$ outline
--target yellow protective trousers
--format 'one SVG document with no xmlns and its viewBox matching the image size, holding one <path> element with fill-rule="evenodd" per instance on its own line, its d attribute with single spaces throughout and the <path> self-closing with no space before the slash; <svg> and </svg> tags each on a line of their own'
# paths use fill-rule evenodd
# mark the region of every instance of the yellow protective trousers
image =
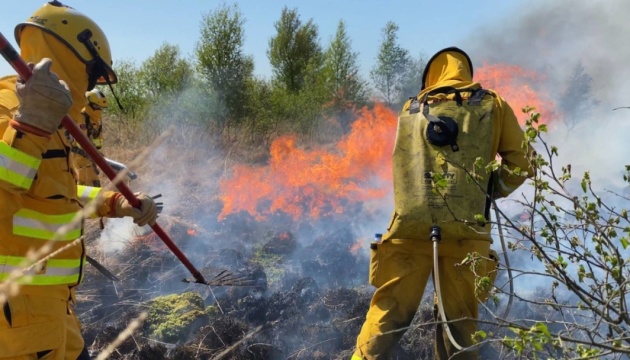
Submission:
<svg viewBox="0 0 630 360">
<path fill-rule="evenodd" d="M 425 287 L 433 269 L 433 255 L 432 242 L 428 241 L 389 239 L 377 244 L 376 249 L 372 249 L 370 269 L 370 284 L 378 288 L 373 296 L 367 316 L 357 340 L 357 347 L 352 359 L 359 360 L 388 359 L 392 348 L 404 334 L 405 330 L 400 330 L 410 325 L 422 299 Z M 472 319 L 478 319 L 478 303 L 475 286 L 475 274 L 467 265 L 459 265 L 469 253 L 476 252 L 487 258 L 490 252 L 490 242 L 482 240 L 461 240 L 459 241 L 444 241 L 440 243 L 438 264 L 443 303 L 448 320 L 453 322 L 449 324 L 451 332 L 460 345 L 469 346 L 473 344 L 471 336 L 476 330 L 476 322 Z M 439 324 L 435 344 L 435 359 L 477 359 L 477 352 L 473 351 L 456 354 L 458 350 L 451 344 Z M 478 274 L 485 275 L 496 268 L 496 263 L 484 260 L 476 270 Z"/>
<path fill-rule="evenodd" d="M 84 347 L 84 342 L 81 335 L 79 322 L 73 309 L 71 300 L 64 300 L 32 295 L 18 295 L 9 298 L 2 306 L 3 311 L 0 315 L 0 360 L 30 360 L 34 359 L 49 360 L 77 360 Z"/>
</svg>

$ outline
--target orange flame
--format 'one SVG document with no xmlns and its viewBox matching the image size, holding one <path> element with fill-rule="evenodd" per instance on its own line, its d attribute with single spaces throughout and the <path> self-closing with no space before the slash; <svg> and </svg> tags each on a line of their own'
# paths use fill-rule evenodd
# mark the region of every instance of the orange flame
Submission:
<svg viewBox="0 0 630 360">
<path fill-rule="evenodd" d="M 382 199 L 392 192 L 391 156 L 394 144 L 397 124 L 397 113 L 378 103 L 373 110 L 362 109 L 349 134 L 336 144 L 307 150 L 299 147 L 295 136 L 285 136 L 277 139 L 271 144 L 269 165 L 262 167 L 254 167 L 242 164 L 234 166 L 232 176 L 222 179 L 219 185 L 223 209 L 219 216 L 220 221 L 230 214 L 245 211 L 258 220 L 263 220 L 271 214 L 281 211 L 298 220 L 306 215 L 314 219 L 331 215 L 341 214 L 351 205 L 368 201 Z M 543 78 L 534 72 L 510 65 L 487 65 L 476 70 L 476 79 L 486 88 L 495 90 L 511 105 L 522 125 L 526 117 L 520 110 L 526 106 L 534 106 L 544 119 L 549 119 L 554 111 L 554 105 L 545 95 L 535 90 L 537 84 Z"/>
<path fill-rule="evenodd" d="M 530 106 L 535 107 L 535 111 L 541 113 L 541 122 L 547 123 L 558 115 L 554 111 L 555 106 L 546 93 L 542 90 L 543 86 L 537 86 L 544 81 L 544 77 L 533 71 L 526 70 L 516 65 L 498 64 L 489 65 L 485 64 L 480 68 L 475 70 L 475 81 L 479 82 L 484 88 L 494 90 L 509 103 L 518 119 L 520 124 L 523 125 L 527 117 L 522 111 L 523 107 Z"/>
<path fill-rule="evenodd" d="M 351 254 L 356 255 L 358 254 L 360 250 L 364 247 L 365 243 L 365 239 L 358 238 L 350 247 L 349 250 Z"/>
<path fill-rule="evenodd" d="M 290 215 L 297 220 L 305 214 L 313 218 L 342 213 L 347 205 L 360 202 L 385 197 L 391 190 L 391 156 L 395 137 L 397 118 L 395 113 L 379 103 L 373 110 L 362 109 L 349 134 L 329 150 L 322 147 L 309 150 L 297 148 L 295 136 L 285 136 L 277 139 L 271 144 L 269 165 L 265 167 L 235 166 L 232 177 L 224 180 L 220 183 L 221 196 L 224 206 L 219 219 L 239 211 L 246 211 L 260 221 L 270 214 L 280 210 Z"/>
<path fill-rule="evenodd" d="M 195 236 L 197 235 L 197 231 L 194 229 L 188 229 L 187 232 L 187 234 L 191 236 Z"/>
</svg>

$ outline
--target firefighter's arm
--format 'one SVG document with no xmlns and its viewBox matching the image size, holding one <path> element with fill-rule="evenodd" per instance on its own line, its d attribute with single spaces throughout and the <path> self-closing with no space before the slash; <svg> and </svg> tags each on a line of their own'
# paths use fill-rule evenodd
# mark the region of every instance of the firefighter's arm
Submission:
<svg viewBox="0 0 630 360">
<path fill-rule="evenodd" d="M 72 97 L 66 84 L 50 71 L 51 59 L 44 59 L 35 65 L 29 64 L 32 68 L 32 76 L 26 81 L 19 79 L 16 84 L 17 102 L 15 96 L 11 97 L 5 92 L 3 107 L 0 119 L 0 133 L 2 137 L 0 143 L 0 187 L 12 193 L 22 193 L 29 190 L 40 166 L 42 155 L 45 151 L 51 135 L 57 131 L 62 119 L 69 110 L 72 104 Z"/>
<path fill-rule="evenodd" d="M 29 190 L 40 166 L 42 155 L 45 151 L 49 141 L 48 137 L 31 134 L 18 130 L 11 125 L 15 122 L 6 114 L 0 114 L 0 128 L 2 128 L 2 139 L 0 142 L 0 187 L 11 193 L 18 194 L 26 192 Z"/>
<path fill-rule="evenodd" d="M 518 188 L 529 177 L 533 177 L 533 169 L 529 160 L 532 149 L 529 147 L 523 149 L 524 133 L 518 122 L 514 112 L 507 102 L 501 98 L 497 97 L 495 107 L 495 136 L 499 135 L 498 144 L 498 153 L 501 157 L 501 167 L 493 174 L 495 198 L 506 197 Z"/>
<path fill-rule="evenodd" d="M 96 208 L 96 212 L 90 217 L 95 218 L 102 217 L 117 218 L 129 216 L 136 220 L 135 222 L 142 226 L 150 222 L 154 223 L 157 216 L 157 206 L 152 198 L 142 193 L 136 193 L 137 198 L 141 201 L 141 209 L 136 209 L 131 206 L 121 193 L 113 191 L 101 191 L 101 188 L 81 185 L 77 185 L 77 194 L 80 200 L 85 204 L 101 195 Z"/>
<path fill-rule="evenodd" d="M 140 192 L 134 194 L 140 202 L 140 209 L 133 207 L 121 193 L 110 191 L 105 191 L 102 195 L 102 201 L 98 204 L 96 213 L 94 217 L 103 217 L 118 218 L 127 216 L 133 218 L 134 222 L 140 226 L 148 225 L 153 225 L 155 222 L 161 209 L 161 205 L 155 202 L 154 198 Z M 79 197 L 85 199 L 85 195 L 91 193 L 91 198 L 96 197 L 100 188 L 95 188 L 79 186 Z M 84 193 L 84 196 L 81 196 L 81 189 Z"/>
</svg>

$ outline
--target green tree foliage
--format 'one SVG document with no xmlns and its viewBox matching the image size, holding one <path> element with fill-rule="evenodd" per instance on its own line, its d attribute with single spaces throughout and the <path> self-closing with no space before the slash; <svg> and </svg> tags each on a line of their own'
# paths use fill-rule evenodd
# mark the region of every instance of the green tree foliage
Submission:
<svg viewBox="0 0 630 360">
<path fill-rule="evenodd" d="M 193 68 L 187 61 L 180 56 L 180 51 L 178 46 L 165 43 L 149 58 L 142 63 L 140 70 L 138 74 L 139 80 L 145 91 L 149 99 L 153 100 L 166 95 L 170 95 L 182 91 L 189 83 L 193 76 Z"/>
<path fill-rule="evenodd" d="M 331 110 L 333 116 L 337 117 L 344 130 L 348 132 L 351 119 L 351 113 L 354 108 L 361 107 L 367 103 L 367 84 L 361 77 L 359 73 L 358 53 L 352 51 L 351 41 L 346 31 L 345 23 L 342 19 L 338 24 L 337 31 L 328 48 L 324 54 L 324 67 L 323 71 L 327 96 L 332 98 L 328 104 L 328 109 Z"/>
<path fill-rule="evenodd" d="M 371 71 L 370 76 L 376 88 L 381 94 L 385 102 L 388 106 L 392 106 L 400 97 L 402 92 L 402 85 L 407 74 L 411 60 L 408 51 L 400 46 L 397 41 L 399 27 L 396 23 L 389 21 L 382 31 L 382 39 L 379 52 L 377 58 L 377 62 Z"/>
<path fill-rule="evenodd" d="M 244 21 L 237 5 L 229 6 L 225 5 L 203 17 L 200 38 L 196 46 L 195 53 L 197 57 L 197 69 L 206 85 L 205 89 L 209 98 L 208 107 L 213 119 L 220 130 L 228 129 L 233 125 L 240 123 L 244 119 L 247 100 L 247 85 L 253 76 L 253 58 L 244 54 L 243 47 L 245 36 L 243 28 Z"/>
<path fill-rule="evenodd" d="M 175 122 L 179 124 L 185 123 L 193 125 L 202 125 L 202 119 L 208 119 L 207 113 L 205 113 L 207 101 L 201 90 L 203 87 L 196 76 L 193 65 L 180 55 L 179 47 L 164 43 L 152 56 L 143 62 L 138 75 L 147 102 L 151 104 L 146 113 L 147 121 L 150 125 L 149 127 L 157 132 L 163 131 L 164 127 Z"/>
<path fill-rule="evenodd" d="M 263 79 L 254 78 L 248 84 L 248 100 L 249 98 L 248 109 L 247 126 L 246 130 L 249 141 L 254 144 L 268 144 L 271 136 L 278 128 L 278 117 L 274 112 L 274 105 L 272 101 L 272 88 L 270 82 Z"/>
<path fill-rule="evenodd" d="M 318 42 L 318 29 L 311 19 L 303 24 L 296 10 L 290 10 L 285 7 L 282 12 L 281 17 L 275 24 L 277 32 L 275 36 L 270 39 L 268 53 L 274 76 L 271 97 L 274 116 L 278 117 L 279 124 L 284 125 L 285 130 L 302 132 L 311 136 L 314 132 L 321 118 L 322 106 L 328 99 L 326 92 L 324 78 L 322 74 L 323 58 L 321 47 Z"/>
<path fill-rule="evenodd" d="M 394 109 L 398 110 L 402 108 L 403 104 L 407 101 L 409 97 L 416 96 L 420 91 L 422 84 L 422 76 L 427 63 L 427 58 L 421 53 L 416 59 L 410 59 L 406 68 L 404 71 L 405 75 L 401 80 L 400 87 L 400 91 L 397 98 L 393 104 Z"/>
<path fill-rule="evenodd" d="M 268 54 L 275 80 L 290 92 L 298 92 L 304 89 L 308 80 L 313 78 L 313 74 L 320 71 L 322 64 L 322 51 L 318 41 L 318 29 L 311 19 L 307 23 L 303 24 L 296 9 L 290 10 L 285 7 L 282 11 L 281 18 L 275 24 L 277 34 L 269 40 Z"/>
<path fill-rule="evenodd" d="M 146 104 L 145 92 L 139 80 L 139 70 L 134 62 L 127 60 L 123 60 L 116 63 L 113 69 L 117 75 L 118 81 L 115 87 L 115 93 L 123 107 L 122 111 L 118 106 L 114 106 L 115 102 L 110 89 L 106 88 L 103 89 L 111 104 L 107 109 L 107 113 L 114 116 L 114 118 L 124 122 L 127 121 L 136 121 L 142 118 Z"/>
</svg>

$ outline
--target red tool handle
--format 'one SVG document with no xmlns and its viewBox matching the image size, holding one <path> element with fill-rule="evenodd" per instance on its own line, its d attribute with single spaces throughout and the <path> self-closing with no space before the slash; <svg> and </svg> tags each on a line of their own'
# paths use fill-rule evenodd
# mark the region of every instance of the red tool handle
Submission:
<svg viewBox="0 0 630 360">
<path fill-rule="evenodd" d="M 111 181 L 115 178 L 116 172 L 113 170 L 78 126 L 67 114 L 63 119 L 61 123 L 65 128 L 89 155 L 91 158 Z M 1 32 L 0 35 L 0 52 L 7 61 L 19 75 L 22 79 L 27 80 L 32 74 L 31 70 Z M 150 226 L 154 231 L 172 252 L 191 273 L 197 282 L 206 284 L 207 282 L 201 274 L 192 264 L 183 253 L 170 238 L 168 234 L 156 223 Z M 140 208 L 141 202 L 127 186 L 123 182 L 119 182 L 115 185 L 119 191 L 130 203 L 133 207 Z"/>
</svg>

